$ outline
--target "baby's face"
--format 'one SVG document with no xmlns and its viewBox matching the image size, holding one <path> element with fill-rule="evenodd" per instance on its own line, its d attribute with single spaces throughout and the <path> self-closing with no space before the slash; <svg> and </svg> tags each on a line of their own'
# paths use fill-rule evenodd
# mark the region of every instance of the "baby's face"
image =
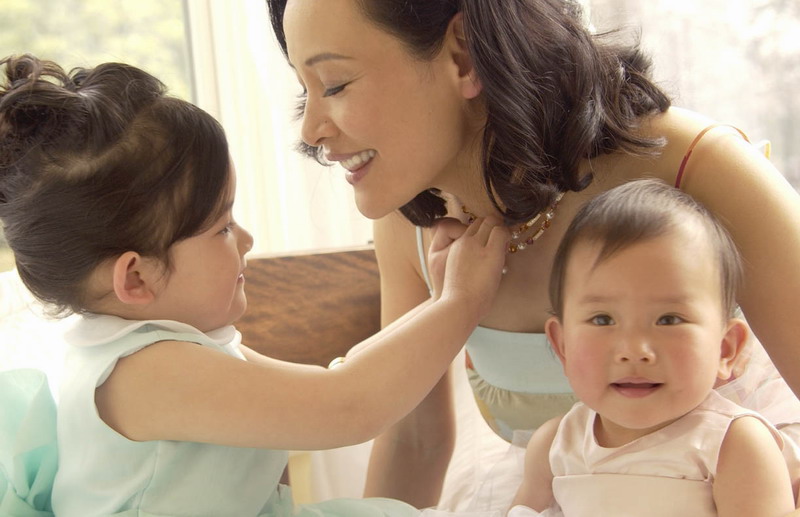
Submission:
<svg viewBox="0 0 800 517">
<path fill-rule="evenodd" d="M 721 371 L 721 357 L 729 322 L 723 315 L 720 280 L 717 262 L 707 239 L 697 239 L 698 232 L 682 229 L 662 236 L 631 245 L 596 263 L 599 246 L 591 243 L 579 243 L 568 262 L 564 291 L 564 310 L 556 345 L 565 365 L 565 371 L 577 396 L 603 417 L 601 421 L 645 434 L 666 425 L 693 409 L 708 395 Z"/>
</svg>

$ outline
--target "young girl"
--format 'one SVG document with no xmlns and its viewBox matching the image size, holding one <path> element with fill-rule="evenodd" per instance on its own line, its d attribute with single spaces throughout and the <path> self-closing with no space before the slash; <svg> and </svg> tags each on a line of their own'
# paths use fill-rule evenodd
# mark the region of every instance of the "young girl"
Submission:
<svg viewBox="0 0 800 517">
<path fill-rule="evenodd" d="M 790 479 L 781 451 L 782 439 L 766 419 L 729 401 L 713 390 L 715 383 L 730 378 L 749 332 L 744 322 L 734 317 L 741 265 L 736 249 L 723 227 L 700 205 L 684 193 L 655 180 L 640 180 L 612 189 L 592 200 L 576 214 L 557 252 L 550 285 L 550 296 L 554 314 L 544 326 L 579 402 L 564 416 L 548 421 L 536 431 L 528 444 L 523 481 L 509 516 L 541 515 L 592 516 L 781 516 L 795 508 Z"/>
<path fill-rule="evenodd" d="M 232 323 L 245 311 L 246 254 L 252 246 L 252 237 L 232 219 L 236 179 L 222 128 L 209 115 L 189 103 L 166 96 L 163 84 L 149 74 L 128 65 L 110 63 L 68 74 L 55 64 L 29 56 L 4 58 L 6 79 L 0 87 L 0 216 L 22 280 L 36 296 L 62 314 L 77 312 L 83 317 L 66 335 L 69 344 L 58 410 L 59 468 L 52 493 L 53 509 L 59 517 L 103 515 L 238 515 L 294 515 L 291 499 L 279 480 L 287 461 L 287 449 L 318 449 L 357 443 L 373 437 L 412 409 L 434 385 L 490 304 L 500 276 L 507 232 L 487 220 L 474 224 L 451 244 L 461 231 L 442 224 L 431 260 L 436 263 L 437 296 L 360 346 L 335 370 L 282 362 L 259 355 L 243 345 Z M 409 515 L 414 509 L 395 500 L 335 501 L 300 510 L 300 515 Z"/>
</svg>

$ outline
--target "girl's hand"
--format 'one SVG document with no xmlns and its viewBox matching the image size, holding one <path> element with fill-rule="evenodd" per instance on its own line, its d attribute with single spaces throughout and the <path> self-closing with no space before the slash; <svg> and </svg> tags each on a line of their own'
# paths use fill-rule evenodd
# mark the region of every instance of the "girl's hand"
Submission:
<svg viewBox="0 0 800 517">
<path fill-rule="evenodd" d="M 501 272 L 504 265 L 507 243 L 510 236 L 508 229 L 499 225 L 495 219 L 477 219 L 468 227 L 452 219 L 443 219 L 437 224 L 429 252 L 429 260 L 435 299 L 442 297 L 460 298 L 469 300 L 477 305 L 481 313 L 485 313 L 490 308 L 501 277 Z"/>
<path fill-rule="evenodd" d="M 468 227 L 455 218 L 442 218 L 437 221 L 433 229 L 433 235 L 431 244 L 428 251 L 428 259 L 429 269 L 433 291 L 432 295 L 433 299 L 437 299 L 441 296 L 444 280 L 446 263 L 450 248 L 454 241 L 463 235 Z"/>
</svg>

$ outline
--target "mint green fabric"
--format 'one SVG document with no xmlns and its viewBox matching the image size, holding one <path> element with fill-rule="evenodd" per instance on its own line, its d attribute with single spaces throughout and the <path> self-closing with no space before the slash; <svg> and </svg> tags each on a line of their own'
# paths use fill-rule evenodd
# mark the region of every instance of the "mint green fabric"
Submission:
<svg viewBox="0 0 800 517">
<path fill-rule="evenodd" d="M 52 517 L 51 492 L 58 463 L 56 429 L 56 407 L 44 372 L 32 369 L 0 371 L 0 515 L 7 517 Z"/>
<path fill-rule="evenodd" d="M 239 348 L 241 336 L 232 326 L 205 333 L 184 324 L 172 321 L 131 321 L 107 315 L 83 315 L 64 335 L 68 344 L 64 372 L 59 388 L 58 408 L 59 466 L 53 488 L 53 507 L 58 517 L 172 517 L 176 516 L 297 517 L 412 517 L 420 513 L 403 502 L 380 499 L 326 501 L 322 503 L 296 507 L 292 500 L 290 488 L 278 483 L 288 459 L 288 451 L 225 446 L 203 443 L 161 440 L 137 442 L 126 438 L 111 428 L 99 417 L 95 402 L 96 388 L 106 380 L 119 359 L 160 341 L 181 341 L 193 343 L 245 360 Z M 186 375 L 193 375 L 192 364 L 182 363 Z"/>
</svg>

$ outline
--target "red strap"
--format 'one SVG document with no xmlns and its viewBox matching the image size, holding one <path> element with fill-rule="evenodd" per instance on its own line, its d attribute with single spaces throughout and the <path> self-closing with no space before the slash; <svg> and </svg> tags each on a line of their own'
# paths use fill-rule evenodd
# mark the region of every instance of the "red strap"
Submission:
<svg viewBox="0 0 800 517">
<path fill-rule="evenodd" d="M 717 127 L 724 126 L 733 128 L 749 143 L 750 141 L 746 134 L 742 131 L 734 126 L 727 124 L 712 124 L 703 129 L 694 139 L 691 143 L 680 165 L 675 181 L 675 187 L 680 188 L 681 181 L 684 174 L 686 165 L 696 145 L 707 132 Z"/>
</svg>

